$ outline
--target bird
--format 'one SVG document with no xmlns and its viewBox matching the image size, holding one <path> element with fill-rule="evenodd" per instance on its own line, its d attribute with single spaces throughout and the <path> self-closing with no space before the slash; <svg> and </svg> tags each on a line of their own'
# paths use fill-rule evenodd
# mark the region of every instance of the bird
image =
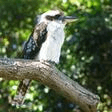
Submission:
<svg viewBox="0 0 112 112">
<path fill-rule="evenodd" d="M 50 10 L 36 17 L 36 23 L 34 28 L 27 42 L 25 43 L 23 51 L 23 58 L 26 59 L 31 59 L 35 60 L 52 62 L 58 64 L 61 52 L 61 48 L 64 42 L 65 35 L 64 30 L 65 25 L 69 22 L 71 22 L 75 20 L 77 18 L 73 16 L 65 16 L 63 12 L 64 11 L 56 10 Z M 13 99 L 12 101 L 12 105 L 22 105 L 24 101 L 25 94 L 26 94 L 30 85 L 31 81 L 30 79 L 23 79 L 20 83 L 18 87 L 16 95 Z"/>
</svg>

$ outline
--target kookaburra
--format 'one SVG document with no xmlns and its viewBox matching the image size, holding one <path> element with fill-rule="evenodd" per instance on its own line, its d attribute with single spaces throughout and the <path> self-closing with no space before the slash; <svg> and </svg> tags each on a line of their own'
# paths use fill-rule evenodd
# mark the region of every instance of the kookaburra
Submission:
<svg viewBox="0 0 112 112">
<path fill-rule="evenodd" d="M 64 16 L 63 12 L 62 12 L 58 10 L 52 10 L 48 11 L 39 16 L 38 17 L 36 20 L 37 21 L 35 27 L 30 36 L 24 47 L 23 54 L 24 59 L 31 59 L 48 61 L 52 62 L 59 63 L 60 54 L 62 45 L 64 41 L 65 36 L 64 32 L 64 28 L 66 24 L 67 23 L 75 20 L 75 17 L 69 16 Z M 12 104 L 17 105 L 21 105 L 23 102 L 24 97 L 28 89 L 29 85 L 31 81 L 30 79 L 25 79 L 20 82 L 20 83 L 17 90 L 17 94 L 14 98 L 12 102 Z"/>
</svg>

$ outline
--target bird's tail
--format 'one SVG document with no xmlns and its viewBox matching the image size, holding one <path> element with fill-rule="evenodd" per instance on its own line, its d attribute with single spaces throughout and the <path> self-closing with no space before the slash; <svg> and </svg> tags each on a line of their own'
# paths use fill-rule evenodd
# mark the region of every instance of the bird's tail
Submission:
<svg viewBox="0 0 112 112">
<path fill-rule="evenodd" d="M 25 79 L 21 81 L 19 85 L 17 90 L 17 94 L 16 95 L 11 103 L 13 105 L 21 105 L 24 101 L 25 94 L 26 94 L 30 84 L 31 80 L 29 79 Z"/>
</svg>

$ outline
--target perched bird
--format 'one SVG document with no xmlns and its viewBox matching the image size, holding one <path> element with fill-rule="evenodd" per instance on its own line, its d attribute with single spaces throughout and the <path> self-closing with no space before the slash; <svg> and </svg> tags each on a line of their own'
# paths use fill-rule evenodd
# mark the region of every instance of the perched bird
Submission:
<svg viewBox="0 0 112 112">
<path fill-rule="evenodd" d="M 75 20 L 75 17 L 69 16 L 64 16 L 64 13 L 58 10 L 50 10 L 37 17 L 36 22 L 36 23 L 35 27 L 30 36 L 28 40 L 25 44 L 23 52 L 23 58 L 26 59 L 31 59 L 48 61 L 52 62 L 59 63 L 60 54 L 62 45 L 64 41 L 65 34 L 64 33 L 64 28 L 67 22 L 70 22 Z M 25 79 L 20 82 L 20 83 L 17 90 L 17 94 L 14 98 L 12 102 L 12 104 L 17 105 L 21 105 L 23 102 L 24 97 L 29 87 L 29 85 L 31 81 L 30 79 Z"/>
</svg>

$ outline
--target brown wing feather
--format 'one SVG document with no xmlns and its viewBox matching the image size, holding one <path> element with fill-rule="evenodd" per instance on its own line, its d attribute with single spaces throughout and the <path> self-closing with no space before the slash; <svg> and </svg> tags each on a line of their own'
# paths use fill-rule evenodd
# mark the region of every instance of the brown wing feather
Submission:
<svg viewBox="0 0 112 112">
<path fill-rule="evenodd" d="M 41 47 L 42 43 L 46 40 L 47 30 L 47 28 L 46 30 L 47 25 L 43 23 L 40 24 L 35 26 L 35 27 L 30 37 L 26 43 L 24 49 L 23 55 L 24 59 L 35 59 L 35 57 L 38 53 Z M 25 79 L 21 81 L 18 87 L 16 96 L 14 98 L 12 102 L 13 105 L 21 105 L 23 102 L 23 100 L 28 89 L 31 81 L 30 79 Z"/>
</svg>

